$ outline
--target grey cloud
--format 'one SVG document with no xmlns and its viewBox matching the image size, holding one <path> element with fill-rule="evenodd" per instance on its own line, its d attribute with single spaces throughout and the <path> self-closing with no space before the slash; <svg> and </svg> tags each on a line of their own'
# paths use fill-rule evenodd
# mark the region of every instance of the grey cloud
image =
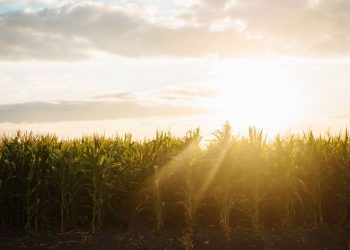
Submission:
<svg viewBox="0 0 350 250">
<path fill-rule="evenodd" d="M 348 56 L 350 51 L 350 0 L 323 0 L 317 5 L 310 7 L 306 0 L 288 0 L 284 1 L 276 0 L 235 0 L 230 8 L 224 8 L 226 1 L 203 0 L 206 4 L 194 6 L 191 12 L 179 18 L 198 21 L 199 26 L 186 26 L 175 28 L 159 23 L 151 23 L 140 17 L 118 9 L 114 9 L 107 5 L 94 5 L 90 4 L 70 5 L 55 9 L 46 9 L 35 13 L 15 12 L 0 14 L 0 60 L 32 59 L 73 60 L 83 59 L 88 56 L 90 50 L 97 50 L 124 56 L 135 57 L 153 57 L 162 56 L 185 57 L 198 57 L 210 54 L 217 54 L 222 57 L 255 56 L 270 54 L 276 54 L 318 56 Z M 212 23 L 226 17 L 242 20 L 248 28 L 242 32 L 232 29 L 211 32 L 209 28 Z M 217 8 L 210 8 L 214 4 Z"/>
<path fill-rule="evenodd" d="M 210 6 L 211 7 L 222 7 L 220 8 L 224 7 L 227 2 L 229 2 L 229 0 L 202 0 L 202 4 L 203 3 Z"/>
<path fill-rule="evenodd" d="M 0 24 L 0 59 L 7 60 L 30 59 L 60 60 L 69 61 L 81 60 L 89 57 L 86 51 L 87 47 L 84 43 L 73 41 L 75 40 L 68 40 L 61 37 L 61 35 L 54 35 L 50 34 L 36 33 L 26 29 L 11 30 L 10 28 L 2 28 Z"/>
<path fill-rule="evenodd" d="M 31 122 L 38 122 L 36 123 L 49 122 L 76 121 L 89 121 L 109 119 L 130 118 L 152 117 L 163 116 L 173 116 L 196 115 L 207 111 L 201 108 L 185 106 L 159 105 L 145 105 L 140 103 L 128 101 L 124 101 L 122 102 L 61 102 L 57 103 L 39 102 L 33 102 L 16 104 L 0 105 L 0 122 L 10 122 L 14 123 Z"/>
<path fill-rule="evenodd" d="M 107 94 L 103 94 L 94 96 L 94 99 L 112 99 L 125 100 L 129 100 L 134 98 L 133 94 L 129 92 L 119 92 L 117 93 Z"/>
</svg>

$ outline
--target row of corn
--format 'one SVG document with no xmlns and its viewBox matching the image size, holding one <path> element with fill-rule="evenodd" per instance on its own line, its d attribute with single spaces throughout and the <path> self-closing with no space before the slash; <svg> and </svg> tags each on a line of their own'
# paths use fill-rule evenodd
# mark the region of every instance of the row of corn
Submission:
<svg viewBox="0 0 350 250">
<path fill-rule="evenodd" d="M 12 136 L 0 136 L 0 230 L 24 230 L 28 231 L 88 229 L 95 231 L 111 228 L 152 228 L 157 231 L 169 228 L 179 228 L 192 232 L 200 228 L 216 226 L 228 233 L 235 229 L 245 228 L 257 231 L 277 227 L 300 227 L 345 226 L 350 224 L 350 139 L 347 131 L 338 135 L 315 136 L 311 131 L 300 135 L 278 136 L 268 141 L 262 132 L 250 127 L 247 137 L 233 134 L 230 125 L 226 123 L 223 128 L 213 133 L 211 141 L 202 142 L 199 130 L 190 131 L 183 137 L 177 137 L 170 134 L 157 132 L 155 138 L 135 141 L 131 135 L 108 137 L 95 135 L 74 139 L 61 139 L 53 135 L 37 135 L 19 132 Z"/>
</svg>

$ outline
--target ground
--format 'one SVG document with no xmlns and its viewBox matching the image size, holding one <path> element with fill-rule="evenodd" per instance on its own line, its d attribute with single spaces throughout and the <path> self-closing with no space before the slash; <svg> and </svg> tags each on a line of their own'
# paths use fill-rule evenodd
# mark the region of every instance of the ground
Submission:
<svg viewBox="0 0 350 250">
<path fill-rule="evenodd" d="M 350 231 L 341 229 L 326 229 L 308 230 L 304 229 L 290 230 L 283 229 L 277 230 L 271 230 L 258 233 L 242 230 L 234 231 L 228 237 L 215 228 L 211 228 L 204 231 L 197 232 L 192 235 L 182 233 L 181 231 L 173 231 L 167 230 L 157 233 L 150 230 L 144 231 L 131 231 L 125 232 L 118 230 L 111 230 L 100 232 L 94 234 L 86 231 L 74 231 L 63 233 L 42 233 L 32 234 L 0 233 L 0 249 L 185 249 L 191 249 L 190 245 L 194 249 L 224 249 L 247 250 L 255 249 L 258 250 L 305 250 L 309 249 L 322 250 L 350 250 Z"/>
</svg>

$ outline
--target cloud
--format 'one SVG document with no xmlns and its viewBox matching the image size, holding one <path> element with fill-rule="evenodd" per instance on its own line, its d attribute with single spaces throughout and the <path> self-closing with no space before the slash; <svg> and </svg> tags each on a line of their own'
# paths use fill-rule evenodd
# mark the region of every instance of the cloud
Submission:
<svg viewBox="0 0 350 250">
<path fill-rule="evenodd" d="M 11 0 L 0 0 L 0 3 L 7 4 L 35 4 L 39 3 L 46 4 L 50 4 L 58 2 L 58 0 L 15 0 L 17 1 Z"/>
<path fill-rule="evenodd" d="M 202 3 L 206 4 L 204 5 L 209 5 L 211 7 L 221 7 L 225 6 L 226 3 L 230 1 L 227 0 L 202 0 Z"/>
<path fill-rule="evenodd" d="M 147 105 L 136 102 L 128 101 L 122 101 L 120 102 L 59 102 L 55 103 L 43 102 L 33 102 L 14 104 L 0 105 L 0 122 L 10 122 L 14 123 L 31 122 L 41 123 L 44 122 L 82 121 L 90 121 L 111 119 L 130 118 L 153 117 L 181 116 L 203 114 L 205 110 L 201 108 L 185 106 L 165 105 Z"/>
<path fill-rule="evenodd" d="M 15 0 L 17 1 L 11 0 L 0 0 L 0 4 L 13 5 L 22 5 L 39 4 L 51 4 L 59 2 L 56 0 Z"/>
<path fill-rule="evenodd" d="M 259 0 L 253 1 L 239 0 L 223 1 L 203 0 L 201 4 L 195 4 L 185 10 L 162 13 L 157 8 L 145 7 L 134 4 L 98 4 L 88 3 L 70 4 L 59 8 L 30 12 L 19 11 L 0 14 L 0 60 L 36 59 L 47 60 L 83 60 L 96 51 L 131 57 L 200 57 L 215 54 L 222 57 L 257 56 L 266 55 L 337 56 L 348 56 L 350 51 L 350 0 L 327 0 L 319 1 L 289 0 L 284 1 L 270 0 Z"/>
<path fill-rule="evenodd" d="M 343 120 L 348 120 L 350 123 L 350 114 L 341 114 L 343 115 L 337 115 L 329 117 L 332 118 Z"/>
<path fill-rule="evenodd" d="M 120 92 L 104 94 L 101 94 L 93 96 L 93 99 L 100 100 L 136 101 L 142 100 L 148 102 L 152 102 L 165 103 L 173 105 L 178 105 L 179 101 L 186 104 L 190 105 L 194 103 L 199 99 L 209 99 L 213 98 L 218 97 L 220 93 L 217 89 L 210 88 L 201 84 L 189 83 L 184 84 L 175 84 L 167 86 L 162 88 L 152 89 L 147 91 L 137 92 Z"/>
<path fill-rule="evenodd" d="M 179 84 L 175 85 L 169 86 L 168 87 L 158 90 L 156 94 L 157 98 L 161 99 L 172 100 L 181 100 L 194 101 L 199 98 L 203 98 L 205 99 L 217 97 L 219 94 L 218 90 L 203 87 L 198 84 Z"/>
<path fill-rule="evenodd" d="M 205 27 L 198 28 L 186 26 L 181 28 L 165 27 L 156 23 L 152 23 L 138 16 L 132 16 L 124 11 L 97 5 L 79 5 L 71 7 L 64 7 L 52 10 L 46 9 L 36 13 L 8 13 L 1 15 L 0 28 L 0 43 L 1 47 L 0 58 L 7 60 L 28 58 L 43 59 L 71 60 L 72 58 L 83 59 L 88 56 L 91 49 L 129 57 L 152 57 L 163 56 L 190 57 L 205 56 L 209 54 L 219 54 L 223 56 L 237 55 L 247 53 L 247 50 L 254 52 L 254 46 L 230 31 L 218 32 L 214 35 Z"/>
<path fill-rule="evenodd" d="M 116 93 L 108 94 L 97 95 L 92 98 L 97 99 L 112 99 L 125 100 L 129 100 L 134 98 L 134 97 L 133 93 L 125 92 L 120 92 Z"/>
</svg>

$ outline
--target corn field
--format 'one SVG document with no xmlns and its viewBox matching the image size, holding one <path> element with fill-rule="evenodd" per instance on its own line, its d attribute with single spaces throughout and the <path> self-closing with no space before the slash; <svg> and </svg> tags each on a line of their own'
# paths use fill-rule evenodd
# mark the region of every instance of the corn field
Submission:
<svg viewBox="0 0 350 250">
<path fill-rule="evenodd" d="M 230 124 L 226 123 L 223 128 L 213 133 L 212 139 L 203 145 L 199 130 L 192 130 L 182 137 L 160 132 L 152 139 L 134 140 L 130 134 L 111 138 L 96 135 L 83 137 L 79 139 L 60 139 L 54 135 L 37 135 L 19 132 L 14 136 L 0 136 L 0 230 L 23 230 L 31 232 L 54 230 L 90 229 L 94 232 L 108 228 L 149 228 L 157 231 L 169 228 L 179 228 L 191 233 L 198 229 L 216 225 L 226 233 L 238 228 L 247 228 L 258 232 L 265 229 L 281 227 L 299 227 L 316 228 L 326 226 L 347 226 L 350 222 L 350 139 L 347 131 L 336 135 L 315 136 L 311 131 L 300 135 L 279 136 L 268 141 L 263 132 L 251 127 L 246 137 L 233 134 Z"/>
</svg>

